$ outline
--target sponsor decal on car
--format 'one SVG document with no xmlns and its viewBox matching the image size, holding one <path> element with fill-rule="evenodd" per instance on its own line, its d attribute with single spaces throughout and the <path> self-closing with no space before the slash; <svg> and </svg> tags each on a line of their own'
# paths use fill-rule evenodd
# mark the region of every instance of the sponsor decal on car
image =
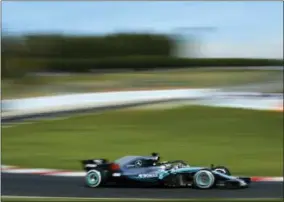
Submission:
<svg viewBox="0 0 284 202">
<path fill-rule="evenodd" d="M 156 173 L 153 173 L 149 174 L 139 174 L 138 177 L 141 178 L 153 178 L 158 177 L 158 174 Z"/>
<path fill-rule="evenodd" d="M 96 160 L 98 159 L 92 161 L 97 164 L 102 164 L 103 162 L 103 160 Z"/>
<path fill-rule="evenodd" d="M 85 167 L 97 167 L 97 165 L 95 164 L 86 164 Z"/>
<path fill-rule="evenodd" d="M 115 177 L 120 177 L 121 175 L 121 173 L 113 173 L 112 176 Z"/>
</svg>

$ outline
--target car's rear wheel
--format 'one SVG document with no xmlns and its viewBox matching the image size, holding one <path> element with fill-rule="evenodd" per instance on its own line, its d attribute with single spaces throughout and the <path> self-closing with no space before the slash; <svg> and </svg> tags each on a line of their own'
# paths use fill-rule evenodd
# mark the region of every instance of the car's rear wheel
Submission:
<svg viewBox="0 0 284 202">
<path fill-rule="evenodd" d="M 85 177 L 85 181 L 87 186 L 93 188 L 97 187 L 101 185 L 103 180 L 102 173 L 100 171 L 96 170 L 92 170 L 88 171 Z"/>
<path fill-rule="evenodd" d="M 215 177 L 213 173 L 209 170 L 201 170 L 197 172 L 196 172 L 193 177 L 193 184 L 195 188 L 204 189 L 208 189 L 212 188 L 215 184 Z"/>
</svg>

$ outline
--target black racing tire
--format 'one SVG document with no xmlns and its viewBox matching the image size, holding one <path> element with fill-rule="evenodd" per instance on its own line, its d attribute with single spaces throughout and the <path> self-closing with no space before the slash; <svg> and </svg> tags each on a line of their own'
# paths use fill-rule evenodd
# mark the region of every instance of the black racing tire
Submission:
<svg viewBox="0 0 284 202">
<path fill-rule="evenodd" d="M 231 176 L 231 172 L 230 171 L 227 167 L 223 166 L 217 166 L 212 169 L 213 170 L 219 172 L 223 174 L 225 174 Z"/>
<path fill-rule="evenodd" d="M 85 177 L 85 183 L 87 187 L 94 188 L 98 187 L 104 184 L 105 180 L 105 178 L 102 171 L 101 170 L 93 169 L 88 171 Z"/>
<path fill-rule="evenodd" d="M 210 189 L 214 187 L 215 185 L 216 180 L 214 174 L 208 169 L 203 169 L 196 172 L 193 177 L 193 187 L 199 189 Z"/>
</svg>

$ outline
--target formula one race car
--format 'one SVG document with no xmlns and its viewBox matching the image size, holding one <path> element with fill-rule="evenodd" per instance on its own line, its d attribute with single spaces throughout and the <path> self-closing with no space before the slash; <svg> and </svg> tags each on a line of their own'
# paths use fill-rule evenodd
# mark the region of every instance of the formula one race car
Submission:
<svg viewBox="0 0 284 202">
<path fill-rule="evenodd" d="M 91 159 L 81 161 L 86 172 L 85 181 L 86 185 L 93 188 L 102 186 L 113 185 L 117 185 L 121 186 L 128 185 L 133 186 L 137 185 L 150 186 L 175 187 L 189 187 L 201 189 L 220 188 L 247 188 L 252 180 L 248 177 L 238 177 L 232 176 L 228 168 L 223 166 L 197 167 L 193 167 L 181 160 L 160 162 L 160 156 L 156 153 L 152 153 L 152 156 L 125 156 L 110 163 L 107 159 Z"/>
</svg>

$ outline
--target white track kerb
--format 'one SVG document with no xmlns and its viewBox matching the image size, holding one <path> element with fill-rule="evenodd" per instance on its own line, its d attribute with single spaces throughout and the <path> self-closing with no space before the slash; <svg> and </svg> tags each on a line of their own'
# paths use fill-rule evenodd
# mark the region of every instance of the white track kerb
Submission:
<svg viewBox="0 0 284 202">
<path fill-rule="evenodd" d="M 50 176 L 69 177 L 84 177 L 86 174 L 86 172 L 62 170 L 53 169 L 37 168 L 32 168 L 34 169 L 28 168 L 22 168 L 17 166 L 1 165 L 1 171 L 2 173 L 21 174 L 34 174 L 44 176 Z M 281 177 L 271 177 L 257 176 L 253 176 L 251 177 L 253 182 L 283 182 L 283 176 Z"/>
</svg>

